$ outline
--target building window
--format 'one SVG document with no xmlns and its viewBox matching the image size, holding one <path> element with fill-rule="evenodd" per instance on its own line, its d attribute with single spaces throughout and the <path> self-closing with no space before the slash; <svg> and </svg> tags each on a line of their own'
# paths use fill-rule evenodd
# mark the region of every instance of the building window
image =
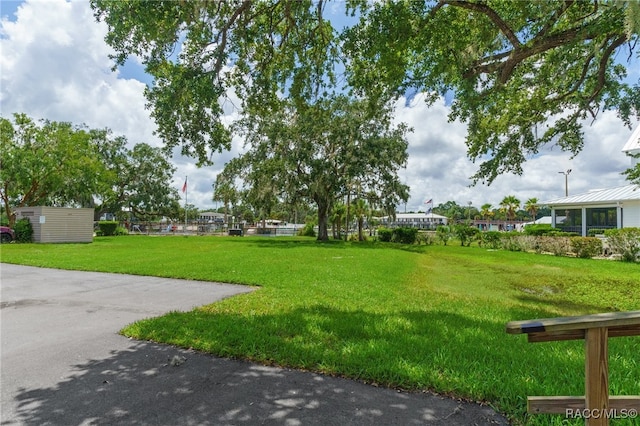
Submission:
<svg viewBox="0 0 640 426">
<path fill-rule="evenodd" d="M 617 212 L 615 207 L 610 207 L 606 208 L 594 208 L 586 210 L 587 216 L 587 226 L 590 227 L 613 228 L 617 227 Z"/>
<path fill-rule="evenodd" d="M 561 229 L 566 232 L 573 232 L 580 233 L 582 224 L 582 209 L 561 209 L 559 208 L 555 210 L 556 218 L 556 227 Z"/>
</svg>

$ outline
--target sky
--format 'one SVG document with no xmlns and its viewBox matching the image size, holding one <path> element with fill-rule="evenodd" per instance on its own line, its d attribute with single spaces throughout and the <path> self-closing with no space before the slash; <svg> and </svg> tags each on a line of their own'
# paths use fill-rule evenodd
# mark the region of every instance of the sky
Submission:
<svg viewBox="0 0 640 426">
<path fill-rule="evenodd" d="M 24 113 L 33 118 L 84 124 L 91 128 L 110 128 L 114 135 L 125 136 L 131 144 L 144 143 L 159 147 L 163 143 L 154 133 L 155 125 L 149 114 L 143 92 L 149 79 L 134 58 L 124 67 L 113 72 L 109 54 L 114 52 L 104 41 L 107 30 L 106 24 L 96 22 L 88 1 L 45 0 L 1 1 L 0 9 L 0 117 L 11 118 L 13 113 Z M 565 171 L 572 169 L 567 179 L 569 195 L 628 184 L 620 173 L 631 166 L 631 160 L 621 150 L 632 133 L 613 112 L 601 112 L 595 122 L 589 122 L 585 128 L 585 146 L 575 159 L 557 147 L 545 149 L 524 164 L 522 176 L 507 174 L 498 177 L 490 186 L 482 185 L 471 186 L 470 178 L 477 170 L 477 165 L 468 159 L 465 146 L 466 124 L 448 121 L 449 106 L 443 100 L 428 108 L 419 94 L 407 105 L 401 99 L 396 109 L 396 119 L 407 124 L 415 130 L 409 134 L 409 160 L 406 168 L 400 172 L 401 181 L 410 186 L 410 199 L 406 205 L 398 206 L 398 212 L 426 210 L 425 201 L 433 200 L 434 206 L 451 200 L 466 207 L 470 201 L 476 209 L 489 202 L 495 209 L 506 195 L 513 195 L 523 202 L 531 198 L 541 201 L 563 197 L 565 189 Z M 180 191 L 188 175 L 187 202 L 205 210 L 217 207 L 212 199 L 214 179 L 227 162 L 242 150 L 242 141 L 235 139 L 231 151 L 214 156 L 214 166 L 197 168 L 193 159 L 174 154 L 172 161 L 178 169 L 171 184 Z M 629 79 L 636 83 L 640 77 L 640 69 L 629 69 Z M 227 119 L 231 121 L 237 113 L 230 109 Z"/>
</svg>

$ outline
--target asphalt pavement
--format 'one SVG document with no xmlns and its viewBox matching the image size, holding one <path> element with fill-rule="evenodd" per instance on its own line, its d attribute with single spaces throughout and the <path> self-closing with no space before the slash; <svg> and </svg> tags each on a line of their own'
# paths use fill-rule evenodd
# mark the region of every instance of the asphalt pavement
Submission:
<svg viewBox="0 0 640 426">
<path fill-rule="evenodd" d="M 0 345 L 1 399 L 0 424 L 5 425 L 421 425 L 508 425 L 507 420 L 486 406 L 427 393 L 404 392 L 364 384 L 356 381 L 220 358 L 174 347 L 129 339 L 118 334 L 122 327 L 136 320 L 173 311 L 185 311 L 254 289 L 246 286 L 115 274 L 57 270 L 5 264 L 0 264 Z"/>
</svg>

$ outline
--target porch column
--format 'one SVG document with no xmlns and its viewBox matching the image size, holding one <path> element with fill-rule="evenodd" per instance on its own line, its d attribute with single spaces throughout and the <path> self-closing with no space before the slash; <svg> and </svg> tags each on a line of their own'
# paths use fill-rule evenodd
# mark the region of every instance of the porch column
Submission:
<svg viewBox="0 0 640 426">
<path fill-rule="evenodd" d="M 582 219 L 582 236 L 585 237 L 587 236 L 587 218 L 586 207 L 582 207 L 581 209 Z"/>
<path fill-rule="evenodd" d="M 619 230 L 620 229 L 623 227 L 622 208 L 622 204 L 621 203 L 617 203 L 616 210 L 616 226 Z"/>
<path fill-rule="evenodd" d="M 555 208 L 552 207 L 551 210 L 551 224 L 552 228 L 556 228 L 556 217 Z"/>
</svg>

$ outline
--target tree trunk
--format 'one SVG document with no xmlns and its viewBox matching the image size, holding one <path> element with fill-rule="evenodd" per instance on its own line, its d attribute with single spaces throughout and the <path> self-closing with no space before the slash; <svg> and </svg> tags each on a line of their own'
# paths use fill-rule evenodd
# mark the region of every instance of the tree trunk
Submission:
<svg viewBox="0 0 640 426">
<path fill-rule="evenodd" d="M 329 241 L 328 232 L 328 219 L 329 203 L 325 200 L 317 201 L 318 209 L 318 232 L 317 241 Z"/>
</svg>

